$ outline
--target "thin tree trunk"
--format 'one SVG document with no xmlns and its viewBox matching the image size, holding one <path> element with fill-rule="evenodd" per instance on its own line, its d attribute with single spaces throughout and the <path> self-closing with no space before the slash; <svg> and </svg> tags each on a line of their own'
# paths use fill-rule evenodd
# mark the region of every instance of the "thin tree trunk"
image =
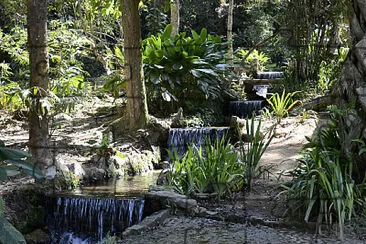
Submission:
<svg viewBox="0 0 366 244">
<path fill-rule="evenodd" d="M 171 10 L 171 16 L 172 32 L 172 36 L 174 36 L 178 34 L 179 33 L 180 23 L 180 17 L 179 4 L 180 6 L 179 0 L 171 0 L 170 8 Z"/>
<path fill-rule="evenodd" d="M 127 121 L 129 129 L 144 128 L 148 122 L 148 114 L 145 85 L 143 80 L 142 57 L 142 45 L 141 41 L 140 18 L 138 8 L 140 0 L 121 0 L 122 24 L 124 35 L 124 46 L 125 70 L 127 97 L 128 98 L 127 105 Z"/>
<path fill-rule="evenodd" d="M 228 18 L 227 31 L 227 41 L 229 42 L 228 49 L 228 63 L 229 65 L 233 65 L 233 36 L 232 32 L 233 20 L 233 14 L 234 0 L 229 0 Z"/>
<path fill-rule="evenodd" d="M 49 63 L 47 45 L 47 9 L 48 5 L 47 0 L 28 0 L 27 10 L 28 30 L 28 40 L 30 69 L 30 86 L 32 93 L 32 101 L 30 105 L 29 120 L 29 140 L 30 150 L 32 154 L 32 161 L 41 169 L 46 173 L 47 178 L 54 178 L 56 171 L 53 165 L 53 159 L 50 150 L 48 120 L 48 111 L 41 108 L 42 105 L 41 100 L 47 98 L 49 87 L 49 76 L 48 78 Z"/>
</svg>

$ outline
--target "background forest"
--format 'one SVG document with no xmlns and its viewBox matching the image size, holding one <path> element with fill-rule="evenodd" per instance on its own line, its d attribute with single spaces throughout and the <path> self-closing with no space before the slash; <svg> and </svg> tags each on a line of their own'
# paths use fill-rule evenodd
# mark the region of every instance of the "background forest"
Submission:
<svg viewBox="0 0 366 244">
<path fill-rule="evenodd" d="M 235 1 L 233 11 L 233 40 L 235 65 L 251 64 L 258 58 L 261 70 L 278 71 L 286 71 L 283 86 L 289 92 L 303 89 L 302 98 L 308 98 L 323 94 L 329 89 L 338 77 L 341 65 L 347 54 L 348 46 L 350 42 L 347 10 L 345 1 L 324 2 L 312 1 L 256 1 Z M 144 70 L 150 113 L 156 115 L 167 115 L 182 107 L 187 114 L 194 114 L 201 111 L 191 105 L 197 102 L 204 104 L 201 109 L 208 108 L 208 112 L 213 109 L 212 102 L 218 99 L 231 100 L 235 94 L 230 89 L 235 78 L 228 65 L 226 35 L 227 30 L 228 4 L 224 1 L 191 1 L 185 0 L 180 2 L 180 34 L 174 37 L 162 34 L 170 20 L 169 1 L 155 1 L 142 2 L 139 8 L 142 23 L 143 53 Z M 50 1 L 48 16 L 48 31 L 50 63 L 50 88 L 54 95 L 51 99 L 44 101 L 44 106 L 53 107 L 55 112 L 69 108 L 79 99 L 91 92 L 95 91 L 120 97 L 124 94 L 124 83 L 123 35 L 117 1 L 55 1 Z M 0 106 L 13 111 L 19 111 L 27 106 L 29 70 L 27 46 L 25 2 L 1 1 L 0 36 L 1 43 L 0 50 L 1 63 L 0 78 L 1 86 Z"/>
</svg>

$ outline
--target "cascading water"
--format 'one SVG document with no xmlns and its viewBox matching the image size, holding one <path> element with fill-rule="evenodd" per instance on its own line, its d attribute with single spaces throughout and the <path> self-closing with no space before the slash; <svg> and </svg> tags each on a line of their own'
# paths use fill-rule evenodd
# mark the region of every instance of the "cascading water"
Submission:
<svg viewBox="0 0 366 244">
<path fill-rule="evenodd" d="M 253 112 L 257 115 L 259 115 L 266 101 L 262 100 L 252 100 L 250 101 L 231 101 L 229 110 L 231 115 L 241 117 L 239 118 L 244 119 L 252 116 Z"/>
<path fill-rule="evenodd" d="M 254 85 L 253 88 L 256 92 L 256 94 L 264 98 L 268 97 L 267 96 L 268 90 L 269 85 Z"/>
<path fill-rule="evenodd" d="M 259 79 L 277 79 L 282 78 L 283 74 L 283 72 L 257 72 L 256 74 L 256 78 Z"/>
<path fill-rule="evenodd" d="M 168 150 L 172 152 L 176 150 L 180 159 L 184 155 L 188 148 L 188 145 L 192 143 L 197 147 L 204 145 L 206 140 L 207 139 L 213 143 L 217 136 L 220 140 L 229 131 L 229 127 L 204 127 L 202 128 L 171 128 L 169 132 L 168 143 Z"/>
<path fill-rule="evenodd" d="M 53 236 L 53 243 L 75 243 L 96 243 L 103 240 L 107 233 L 114 234 L 121 234 L 123 230 L 132 225 L 138 223 L 142 220 L 144 205 L 144 199 L 129 199 L 95 198 L 73 197 L 59 197 L 55 198 L 49 198 L 47 205 L 47 219 L 48 225 Z"/>
</svg>

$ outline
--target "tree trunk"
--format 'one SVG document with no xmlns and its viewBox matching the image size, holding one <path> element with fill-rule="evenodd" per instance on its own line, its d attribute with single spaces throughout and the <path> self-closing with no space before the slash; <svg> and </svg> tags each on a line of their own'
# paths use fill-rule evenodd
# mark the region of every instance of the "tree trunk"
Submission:
<svg viewBox="0 0 366 244">
<path fill-rule="evenodd" d="M 142 45 L 141 41 L 140 18 L 138 8 L 140 0 L 121 0 L 122 22 L 122 26 L 124 34 L 124 46 L 125 70 L 127 97 L 128 98 L 127 105 L 127 122 L 130 129 L 144 128 L 148 122 L 148 114 L 146 96 L 145 86 L 143 78 L 142 61 Z"/>
<path fill-rule="evenodd" d="M 50 150 L 49 136 L 48 119 L 48 111 L 43 109 L 42 108 L 42 99 L 46 99 L 48 94 L 49 76 L 48 78 L 49 63 L 47 45 L 47 9 L 48 5 L 47 0 L 28 0 L 27 10 L 28 30 L 28 41 L 30 68 L 30 87 L 32 94 L 32 101 L 30 105 L 29 120 L 29 139 L 30 151 L 32 154 L 32 161 L 45 173 L 47 178 L 54 178 L 56 171 L 53 165 L 53 159 Z"/>
<path fill-rule="evenodd" d="M 336 85 L 332 92 L 334 102 L 341 107 L 351 103 L 355 104 L 356 116 L 349 116 L 347 119 L 346 131 L 348 135 L 343 142 L 346 146 L 347 153 L 351 150 L 352 139 L 361 139 L 366 141 L 366 59 L 366 0 L 352 0 L 350 4 L 350 9 L 353 14 L 353 17 L 351 23 L 352 47 L 345 62 L 342 76 Z M 366 167 L 365 163 L 366 159 L 366 152 L 361 155 L 355 155 L 361 176 L 365 174 Z M 354 137 L 350 139 L 351 136 Z"/>
<path fill-rule="evenodd" d="M 227 41 L 229 42 L 228 49 L 228 63 L 229 65 L 233 65 L 233 41 L 232 34 L 233 18 L 233 14 L 234 0 L 229 0 L 228 18 L 227 29 Z"/>
<path fill-rule="evenodd" d="M 179 34 L 180 22 L 180 17 L 179 4 L 179 0 L 171 0 L 170 8 L 171 10 L 171 16 L 172 32 L 172 36 Z"/>
</svg>

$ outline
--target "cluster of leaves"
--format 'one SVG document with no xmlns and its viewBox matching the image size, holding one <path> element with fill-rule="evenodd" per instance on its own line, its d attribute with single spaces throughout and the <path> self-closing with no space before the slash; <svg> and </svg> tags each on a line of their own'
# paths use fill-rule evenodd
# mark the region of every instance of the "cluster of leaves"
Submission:
<svg viewBox="0 0 366 244">
<path fill-rule="evenodd" d="M 17 175 L 21 173 L 25 173 L 37 179 L 43 178 L 43 173 L 34 165 L 28 161 L 23 159 L 30 157 L 31 155 L 28 153 L 20 150 L 7 148 L 4 143 L 0 140 L 0 180 L 5 180 L 9 177 Z"/>
<path fill-rule="evenodd" d="M 188 150 L 182 159 L 180 159 L 176 151 L 169 152 L 171 161 L 170 167 L 167 172 L 168 183 L 173 189 L 182 194 L 205 193 L 216 193 L 219 199 L 229 192 L 240 189 L 243 185 L 243 181 L 242 177 L 244 170 L 238 159 L 238 156 L 233 147 L 223 136 L 220 140 L 217 136 L 212 146 L 211 141 L 207 139 L 204 147 L 200 146 L 199 148 L 195 147 L 193 144 L 189 145 Z"/>
<path fill-rule="evenodd" d="M 56 110 L 60 109 L 64 110 L 73 106 L 76 100 L 71 97 L 87 94 L 89 87 L 85 85 L 85 78 L 88 74 L 83 68 L 81 57 L 89 55 L 88 46 L 90 47 L 92 43 L 89 39 L 79 33 L 74 27 L 73 22 L 54 20 L 49 22 L 49 29 L 48 33 L 49 37 L 50 71 L 50 92 L 48 99 L 44 99 L 43 104 L 49 112 L 52 106 Z M 29 67 L 28 52 L 26 47 L 27 39 L 27 34 L 26 29 L 16 26 L 10 30 L 10 34 L 5 34 L 0 29 L 0 40 L 3 44 L 0 49 L 6 57 L 6 61 L 2 63 L 0 80 L 1 84 L 0 95 L 0 106 L 12 110 L 23 108 L 29 104 L 30 100 L 30 95 L 36 91 L 30 91 L 28 87 L 29 73 L 28 65 Z"/>
<path fill-rule="evenodd" d="M 208 99 L 214 100 L 222 97 L 224 83 L 223 85 L 222 74 L 226 68 L 224 61 L 225 45 L 221 42 L 221 38 L 208 35 L 206 29 L 202 29 L 199 35 L 192 30 L 192 37 L 186 37 L 186 33 L 181 33 L 175 36 L 171 36 L 172 26 L 168 25 L 162 34 L 155 36 L 151 36 L 143 41 L 144 52 L 143 53 L 144 73 L 146 78 L 147 94 L 151 105 L 156 104 L 160 105 L 159 110 L 169 112 L 176 111 L 178 107 L 184 108 L 184 111 L 192 111 L 194 104 L 201 103 Z"/>
<path fill-rule="evenodd" d="M 280 124 L 283 117 L 287 115 L 290 110 L 298 103 L 301 101 L 297 100 L 293 101 L 293 97 L 298 92 L 288 93 L 286 94 L 285 90 L 283 90 L 282 95 L 281 95 L 277 93 L 272 95 L 271 98 L 267 99 L 268 102 L 272 110 L 272 112 L 275 116 L 276 118 L 277 124 Z"/>
<path fill-rule="evenodd" d="M 257 71 L 262 71 L 266 68 L 266 64 L 270 61 L 270 57 L 269 57 L 263 52 L 261 52 L 255 49 L 249 53 L 249 50 L 239 49 L 240 50 L 236 51 L 235 55 L 240 61 L 241 62 L 251 65 L 251 66 L 256 65 L 255 61 L 256 63 L 258 60 L 259 70 Z"/>
<path fill-rule="evenodd" d="M 284 6 L 284 12 L 282 21 L 283 25 L 287 27 L 288 32 L 283 34 L 283 41 L 288 47 L 291 61 L 286 82 L 288 91 L 300 90 L 300 87 L 310 95 L 317 95 L 317 92 L 324 92 L 332 85 L 334 78 L 338 76 L 338 71 L 342 64 L 344 50 L 350 45 L 349 35 L 349 17 L 347 12 L 348 8 L 348 2 L 344 0 L 334 0 L 322 2 L 313 0 L 309 1 L 300 0 L 296 2 L 288 1 Z M 291 89 L 294 84 L 298 86 Z"/>
<path fill-rule="evenodd" d="M 321 61 L 319 69 L 318 78 L 318 80 L 315 89 L 316 94 L 324 94 L 328 91 L 329 91 L 333 84 L 338 80 L 342 66 L 347 56 L 349 50 L 350 49 L 342 47 L 338 49 L 337 58 L 330 60 L 326 61 L 326 60 Z"/>
<path fill-rule="evenodd" d="M 23 172 L 37 179 L 43 178 L 44 176 L 40 169 L 36 167 L 31 163 L 24 159 L 32 156 L 26 152 L 19 150 L 7 148 L 4 143 L 0 139 L 0 180 L 3 181 L 8 179 L 8 177 L 14 176 Z M 21 233 L 12 226 L 3 215 L 4 211 L 5 201 L 0 197 L 0 243 L 26 243 Z"/>
<path fill-rule="evenodd" d="M 348 146 L 341 142 L 341 136 L 351 136 L 346 134 L 342 122 L 349 116 L 351 111 L 338 109 L 333 107 L 331 111 L 331 120 L 325 129 L 319 131 L 314 139 L 308 139 L 310 143 L 306 149 L 302 152 L 302 157 L 297 168 L 291 172 L 294 178 L 289 185 L 284 185 L 285 191 L 289 200 L 289 207 L 294 212 L 299 211 L 304 216 L 304 220 L 309 221 L 316 217 L 319 228 L 323 221 L 328 224 L 332 224 L 334 219 L 338 221 L 339 229 L 339 237 L 343 239 L 344 226 L 345 220 L 350 220 L 355 211 L 355 203 L 362 203 L 361 190 L 363 186 L 360 187 L 355 184 L 354 171 L 355 164 L 354 159 L 345 148 Z"/>
<path fill-rule="evenodd" d="M 250 190 L 252 185 L 252 180 L 255 176 L 255 175 L 258 170 L 259 166 L 259 162 L 262 156 L 266 150 L 272 140 L 273 136 L 273 130 L 269 131 L 266 135 L 263 135 L 260 130 L 261 126 L 261 119 L 255 127 L 255 115 L 253 115 L 249 123 L 249 119 L 246 120 L 246 133 L 247 137 L 246 139 L 247 143 L 244 143 L 240 135 L 240 161 L 243 166 L 244 170 L 243 174 L 247 189 Z"/>
</svg>

